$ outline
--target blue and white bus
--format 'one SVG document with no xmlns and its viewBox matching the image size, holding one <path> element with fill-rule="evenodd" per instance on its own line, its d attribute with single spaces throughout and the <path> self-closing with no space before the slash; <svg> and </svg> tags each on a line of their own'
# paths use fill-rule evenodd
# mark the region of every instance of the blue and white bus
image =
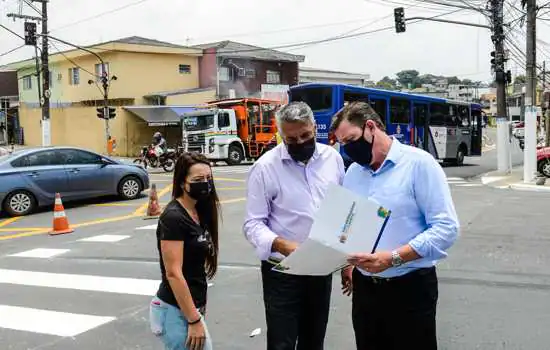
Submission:
<svg viewBox="0 0 550 350">
<path fill-rule="evenodd" d="M 462 102 L 440 98 L 372 88 L 367 88 L 341 84 L 309 83 L 291 87 L 289 93 L 289 101 L 302 101 L 308 104 L 313 110 L 317 125 L 319 142 L 333 145 L 335 140 L 328 135 L 332 116 L 349 102 L 360 101 L 368 102 L 385 122 L 388 134 L 394 136 L 402 143 L 422 148 L 430 153 L 438 160 L 462 165 L 466 156 L 481 156 L 482 140 L 482 106 L 474 103 Z M 348 157 L 340 150 L 345 160 L 349 161 Z"/>
</svg>

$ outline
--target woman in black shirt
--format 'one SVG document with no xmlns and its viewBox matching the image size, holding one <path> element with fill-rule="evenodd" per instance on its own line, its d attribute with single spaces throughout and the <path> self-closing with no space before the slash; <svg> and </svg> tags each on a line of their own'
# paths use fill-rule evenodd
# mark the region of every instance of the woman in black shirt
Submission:
<svg viewBox="0 0 550 350">
<path fill-rule="evenodd" d="M 209 161 L 203 156 L 197 153 L 186 153 L 179 158 L 176 164 L 173 182 L 173 199 L 166 207 L 160 217 L 156 233 L 162 279 L 159 289 L 150 306 L 150 323 L 152 332 L 161 338 L 167 350 L 207 350 L 212 348 L 211 340 L 203 318 L 207 299 L 207 278 L 213 278 L 217 269 L 218 247 L 218 221 L 219 201 L 215 190 Z"/>
</svg>

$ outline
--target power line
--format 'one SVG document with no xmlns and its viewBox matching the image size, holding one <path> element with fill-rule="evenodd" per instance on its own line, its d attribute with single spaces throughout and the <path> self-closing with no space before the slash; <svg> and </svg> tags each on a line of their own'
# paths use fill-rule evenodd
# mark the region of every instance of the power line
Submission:
<svg viewBox="0 0 550 350">
<path fill-rule="evenodd" d="M 0 23 L 0 27 L 6 30 L 12 34 L 18 37 L 23 40 L 25 40 L 25 38 L 19 34 L 7 27 L 1 24 Z"/>
<path fill-rule="evenodd" d="M 123 10 L 130 7 L 138 5 L 145 2 L 150 0 L 140 0 L 118 7 L 86 18 L 70 23 L 69 23 L 53 29 L 50 31 L 56 31 L 62 29 L 85 22 L 107 15 Z"/>
<path fill-rule="evenodd" d="M 22 48 L 26 46 L 26 45 L 23 44 L 23 45 L 17 47 L 5 52 L 0 54 L 0 58 L 1 57 L 5 56 Z"/>
</svg>

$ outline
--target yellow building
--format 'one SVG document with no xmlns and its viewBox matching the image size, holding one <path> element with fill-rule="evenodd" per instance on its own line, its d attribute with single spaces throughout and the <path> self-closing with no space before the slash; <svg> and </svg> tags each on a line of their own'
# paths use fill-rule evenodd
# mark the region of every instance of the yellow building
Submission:
<svg viewBox="0 0 550 350">
<path fill-rule="evenodd" d="M 200 104 L 215 99 L 215 89 L 199 89 L 199 59 L 203 54 L 201 49 L 191 48 L 139 37 L 131 37 L 86 47 L 98 54 L 105 63 L 105 70 L 110 80 L 108 105 L 116 108 L 116 118 L 109 120 L 111 134 L 117 145 L 114 155 L 135 156 L 141 147 L 150 143 L 154 130 L 163 132 L 169 143 L 177 142 L 181 133 L 178 127 L 169 127 L 175 123 L 166 122 L 166 117 L 169 113 L 174 121 L 177 116 L 177 106 Z M 97 117 L 96 108 L 103 106 L 103 93 L 99 77 L 104 73 L 98 58 L 84 51 L 77 49 L 55 53 L 50 56 L 50 68 L 51 145 L 78 146 L 104 153 L 106 149 L 105 121 Z M 42 145 L 41 114 L 35 59 L 30 59 L 9 65 L 18 71 L 20 100 L 20 124 L 23 129 L 25 145 L 38 146 Z"/>
</svg>

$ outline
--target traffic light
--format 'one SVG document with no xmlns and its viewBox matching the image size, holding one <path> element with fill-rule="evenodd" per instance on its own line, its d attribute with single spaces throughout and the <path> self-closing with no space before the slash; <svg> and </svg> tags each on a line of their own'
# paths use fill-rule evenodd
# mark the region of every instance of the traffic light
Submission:
<svg viewBox="0 0 550 350">
<path fill-rule="evenodd" d="M 490 62 L 491 62 L 492 67 L 495 67 L 496 65 L 496 53 L 497 52 L 493 51 L 490 53 L 492 58 Z"/>
<path fill-rule="evenodd" d="M 108 118 L 110 119 L 114 119 L 116 116 L 116 112 L 115 108 L 113 108 L 109 107 L 108 110 Z"/>
<path fill-rule="evenodd" d="M 36 23 L 32 22 L 24 22 L 24 39 L 25 45 L 34 46 L 36 46 L 37 42 L 36 31 Z"/>
<path fill-rule="evenodd" d="M 394 11 L 395 27 L 396 33 L 401 33 L 406 31 L 405 17 L 404 12 L 404 8 L 402 7 L 398 7 L 400 8 L 395 8 Z"/>
<path fill-rule="evenodd" d="M 98 107 L 100 108 L 96 108 L 97 113 L 97 117 L 101 119 L 105 119 L 105 108 L 103 107 Z"/>
<path fill-rule="evenodd" d="M 509 69 L 506 73 L 506 82 L 509 84 L 513 83 L 512 82 L 512 75 L 510 70 Z"/>
</svg>

